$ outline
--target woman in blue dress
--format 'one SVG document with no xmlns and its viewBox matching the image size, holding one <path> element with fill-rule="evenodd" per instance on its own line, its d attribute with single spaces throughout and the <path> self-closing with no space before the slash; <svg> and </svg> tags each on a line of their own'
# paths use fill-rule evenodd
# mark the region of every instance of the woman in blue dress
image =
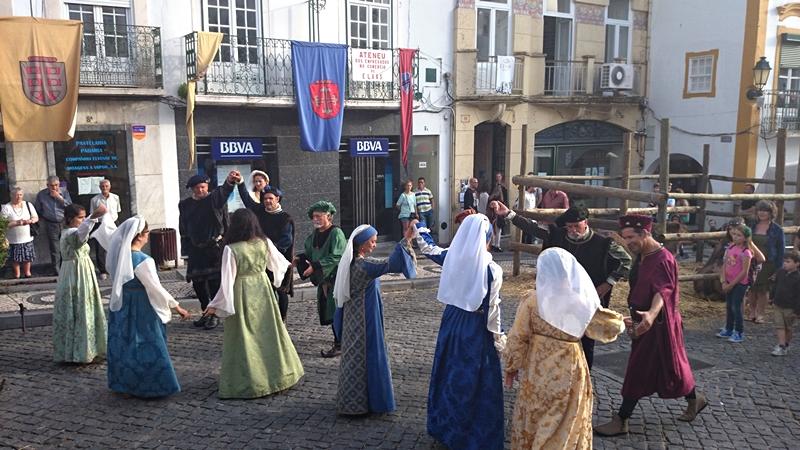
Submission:
<svg viewBox="0 0 800 450">
<path fill-rule="evenodd" d="M 429 388 L 427 426 L 429 434 L 451 449 L 464 449 L 487 450 L 502 449 L 504 445 L 504 415 L 501 367 L 498 353 L 502 352 L 506 338 L 502 331 L 499 293 L 502 283 L 502 268 L 494 262 L 488 248 L 492 234 L 492 227 L 486 215 L 476 213 L 465 217 L 448 250 L 436 246 L 427 229 L 415 226 L 417 243 L 422 253 L 431 260 L 443 266 L 437 299 L 445 305 L 437 341 Z"/>
<path fill-rule="evenodd" d="M 180 387 L 167 348 L 165 324 L 171 320 L 173 308 L 185 320 L 190 318 L 190 314 L 178 304 L 160 283 L 153 259 L 140 250 L 149 241 L 149 231 L 145 219 L 139 215 L 125 221 L 111 236 L 107 257 L 107 265 L 113 281 L 109 310 L 107 369 L 109 387 L 112 391 L 143 398 L 163 397 L 179 392 Z"/>
<path fill-rule="evenodd" d="M 414 260 L 410 253 L 409 241 L 414 231 L 407 233 L 406 239 L 398 243 L 388 259 L 379 259 L 367 257 L 376 247 L 377 230 L 369 225 L 361 225 L 352 232 L 338 266 L 334 292 L 337 308 L 343 308 L 342 347 L 337 402 L 338 413 L 344 415 L 360 415 L 370 413 L 387 413 L 396 410 L 388 352 L 384 338 L 383 306 L 380 291 L 380 276 L 387 273 L 403 273 L 406 278 L 414 278 L 416 274 Z"/>
</svg>

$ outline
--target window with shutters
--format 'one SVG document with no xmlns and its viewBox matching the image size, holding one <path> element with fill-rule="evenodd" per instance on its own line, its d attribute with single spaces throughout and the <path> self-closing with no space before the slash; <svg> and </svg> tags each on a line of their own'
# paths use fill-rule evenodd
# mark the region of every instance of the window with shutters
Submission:
<svg viewBox="0 0 800 450">
<path fill-rule="evenodd" d="M 386 49 L 391 48 L 390 26 L 392 5 L 390 0 L 350 0 L 348 7 L 349 20 L 348 29 L 350 46 L 356 48 Z"/>
<path fill-rule="evenodd" d="M 718 49 L 714 49 L 706 51 L 686 53 L 685 64 L 685 74 L 683 98 L 704 97 L 715 97 L 715 84 L 717 60 L 719 53 Z"/>
</svg>

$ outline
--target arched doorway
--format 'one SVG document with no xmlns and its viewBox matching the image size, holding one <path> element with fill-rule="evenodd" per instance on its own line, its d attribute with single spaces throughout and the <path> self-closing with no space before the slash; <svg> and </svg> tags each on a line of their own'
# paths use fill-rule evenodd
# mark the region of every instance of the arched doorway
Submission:
<svg viewBox="0 0 800 450">
<path fill-rule="evenodd" d="M 535 172 L 541 175 L 575 175 L 579 176 L 592 175 L 608 176 L 621 175 L 623 162 L 623 136 L 626 130 L 613 124 L 597 121 L 582 120 L 559 124 L 536 133 L 533 159 Z M 584 197 L 570 194 L 570 204 L 588 207 L 613 207 L 619 205 L 619 201 L 615 199 L 592 197 Z M 620 187 L 620 181 L 599 180 L 589 181 L 577 181 L 575 182 L 602 186 Z"/>
<path fill-rule="evenodd" d="M 692 157 L 682 154 L 669 154 L 669 170 L 670 174 L 691 174 L 702 173 L 702 165 Z M 697 193 L 699 190 L 699 178 L 676 178 L 670 179 L 673 189 L 680 188 L 687 193 Z M 657 159 L 646 172 L 650 174 L 656 174 L 660 173 L 660 164 Z"/>
</svg>

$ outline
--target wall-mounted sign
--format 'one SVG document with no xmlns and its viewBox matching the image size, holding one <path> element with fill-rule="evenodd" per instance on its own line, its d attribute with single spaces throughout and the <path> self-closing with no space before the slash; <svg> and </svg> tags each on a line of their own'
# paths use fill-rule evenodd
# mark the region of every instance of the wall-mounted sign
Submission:
<svg viewBox="0 0 800 450">
<path fill-rule="evenodd" d="M 350 149 L 350 155 L 353 157 L 386 157 L 389 153 L 389 142 L 388 138 L 351 138 L 349 147 Z"/>
<path fill-rule="evenodd" d="M 141 140 L 145 138 L 146 136 L 146 126 L 144 125 L 132 125 L 131 128 L 132 137 L 137 140 Z"/>
<path fill-rule="evenodd" d="M 356 81 L 391 82 L 393 75 L 393 59 L 392 50 L 351 49 L 352 57 L 350 64 L 352 72 L 351 76 L 351 80 Z"/>
<path fill-rule="evenodd" d="M 216 139 L 211 139 L 211 148 L 212 158 L 217 161 L 221 160 L 244 159 L 262 159 L 262 139 L 256 139 L 222 138 Z"/>
</svg>

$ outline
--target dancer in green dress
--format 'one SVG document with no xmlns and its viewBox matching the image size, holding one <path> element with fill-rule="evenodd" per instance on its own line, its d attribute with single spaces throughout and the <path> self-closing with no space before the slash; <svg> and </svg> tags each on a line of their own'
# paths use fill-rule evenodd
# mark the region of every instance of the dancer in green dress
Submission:
<svg viewBox="0 0 800 450">
<path fill-rule="evenodd" d="M 220 372 L 219 398 L 257 398 L 290 388 L 304 375 L 302 364 L 281 318 L 273 290 L 265 270 L 269 270 L 274 276 L 273 285 L 280 286 L 290 264 L 270 241 L 263 235 L 256 216 L 248 209 L 239 209 L 231 217 L 231 226 L 228 231 L 222 257 L 221 284 L 219 291 L 206 310 L 206 314 L 214 314 L 225 319 L 222 364 Z"/>
<path fill-rule="evenodd" d="M 94 266 L 90 257 L 90 248 L 87 242 L 93 227 L 106 212 L 105 207 L 98 207 L 87 219 L 85 207 L 72 203 L 64 211 L 65 228 L 60 239 L 60 249 L 62 260 L 56 289 L 53 313 L 53 332 L 54 362 L 90 363 L 96 358 L 103 358 L 106 354 L 107 331 L 104 311 Z"/>
</svg>

